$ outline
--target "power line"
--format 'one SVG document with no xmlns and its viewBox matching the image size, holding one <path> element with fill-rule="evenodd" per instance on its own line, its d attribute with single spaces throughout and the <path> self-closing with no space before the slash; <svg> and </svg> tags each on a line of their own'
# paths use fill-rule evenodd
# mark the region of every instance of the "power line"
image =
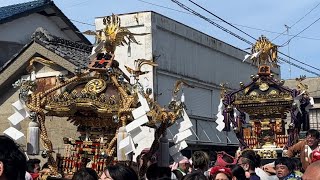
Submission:
<svg viewBox="0 0 320 180">
<path fill-rule="evenodd" d="M 186 10 L 190 12 L 189 10 L 190 9 L 193 15 L 195 15 L 209 22 L 214 25 L 218 25 L 217 27 L 232 35 L 245 42 L 251 45 L 254 45 L 251 42 L 241 37 L 225 28 L 213 22 L 212 23 L 212 19 L 207 18 L 204 16 L 203 16 L 190 8 L 189 8 L 185 6 L 188 10 L 186 8 Z M 313 72 L 300 66 L 283 59 L 284 58 L 281 58 L 282 60 L 283 61 L 294 66 L 312 74 L 319 75 L 319 74 Z M 279 52 L 279 53 L 296 61 L 307 66 L 320 71 L 320 69 L 314 67 L 300 61 L 287 55 L 283 53 Z M 137 0 L 139 1 L 153 5 L 154 5 L 165 8 L 188 14 L 191 14 L 187 12 L 181 11 L 163 6 L 162 6 L 144 1 L 142 0 Z M 69 19 L 72 21 L 82 24 L 86 25 L 95 26 L 94 24 L 91 24 L 83 22 L 77 20 Z M 184 5 L 183 4 L 177 1 L 178 5 L 181 4 L 183 7 Z M 229 23 L 224 20 L 221 22 L 225 22 L 224 21 L 228 24 L 232 24 L 230 23 Z M 296 34 L 294 37 L 298 37 Z M 177 0 L 173 0 L 171 1 L 175 1 Z M 182 8 L 185 9 L 184 7 Z M 240 24 L 239 26 L 241 26 Z M 246 27 L 245 25 L 244 27 Z M 274 33 L 276 33 L 275 31 Z"/>
<path fill-rule="evenodd" d="M 188 7 L 176 0 L 170 0 L 180 6 L 182 8 L 192 13 L 205 20 L 219 28 L 228 33 L 249 44 L 252 45 L 254 44 L 249 41 L 236 34 L 225 28 L 216 23 L 213 22 L 208 18 L 202 15 Z M 315 75 L 320 76 L 320 74 L 314 72 L 298 65 L 291 62 L 280 57 L 279 58 L 279 59 L 287 63 L 305 71 Z M 295 60 L 297 60 L 291 57 L 289 57 Z M 311 67 L 313 66 L 307 65 Z M 297 61 L 300 62 L 302 61 Z M 303 64 L 305 64 L 304 62 Z"/>
<path fill-rule="evenodd" d="M 164 6 L 157 4 L 156 4 L 149 2 L 141 0 L 136 0 L 147 4 L 148 4 L 159 7 L 171 10 L 176 11 L 182 13 L 189 14 L 190 15 L 194 15 L 191 13 L 187 13 L 189 12 L 182 11 L 175 9 Z"/>
<path fill-rule="evenodd" d="M 294 38 L 298 36 L 300 34 L 306 30 L 318 21 L 320 20 L 320 17 L 317 19 L 308 26 L 298 33 L 292 37 L 280 46 L 283 46 L 289 42 Z"/>
<path fill-rule="evenodd" d="M 142 0 L 136 0 L 142 2 L 144 2 L 143 3 L 151 5 L 165 9 L 166 9 L 190 15 L 197 16 L 192 13 L 187 12 L 178 10 L 173 8 L 168 7 L 153 3 Z M 259 31 L 271 33 L 275 34 L 282 35 L 283 33 L 259 28 L 255 27 L 247 26 L 248 25 L 243 25 L 235 23 L 229 23 L 235 26 L 237 26 L 242 27 Z M 320 40 L 320 38 L 311 37 L 301 36 L 296 36 L 296 37 L 305 39 L 314 40 Z M 223 21 L 215 19 L 210 19 L 217 22 L 223 22 Z M 295 36 L 293 35 L 287 35 L 290 36 Z"/>
<path fill-rule="evenodd" d="M 253 43 L 236 34 L 220 25 L 214 22 L 210 19 L 202 15 L 188 7 L 176 0 L 170 0 L 173 2 L 178 5 L 182 8 L 205 20 L 213 25 L 226 32 L 241 40 L 242 41 L 246 42 L 248 44 L 253 45 Z"/>
<path fill-rule="evenodd" d="M 276 34 L 281 34 L 283 33 L 268 30 L 264 29 L 256 28 L 257 27 L 252 27 L 244 25 L 237 24 L 233 23 L 231 23 L 231 24 L 242 27 L 250 29 L 252 29 L 265 32 Z M 316 40 L 320 40 L 320 38 L 309 37 L 303 36 L 296 36 L 296 37 L 305 39 Z M 290 35 L 290 34 L 287 36 L 291 36 L 291 37 L 295 35 Z"/>
<path fill-rule="evenodd" d="M 86 25 L 95 26 L 94 24 L 91 24 L 79 21 L 71 19 L 68 20 L 70 20 L 74 22 L 75 22 Z"/>
<path fill-rule="evenodd" d="M 198 4 L 194 2 L 191 0 L 188 1 L 192 3 L 195 5 L 205 11 L 217 18 L 227 24 L 241 32 L 255 40 L 257 40 L 257 39 L 247 33 L 240 29 L 228 22 L 218 16 L 214 14 L 208 10 L 204 8 Z"/>
<path fill-rule="evenodd" d="M 281 57 L 278 57 L 278 59 L 282 61 L 287 63 L 288 64 L 296 67 L 310 73 L 316 75 L 316 76 L 320 76 L 320 74 L 314 72 L 310 70 L 300 66 L 289 61 Z"/>
<path fill-rule="evenodd" d="M 289 56 L 279 51 L 278 53 L 283 55 L 295 61 L 307 66 L 319 71 L 320 71 L 320 69 L 307 64 L 303 62 Z"/>
<path fill-rule="evenodd" d="M 289 29 L 296 25 L 298 23 L 308 15 L 315 9 L 320 5 L 320 3 L 319 3 L 306 14 L 297 21 L 292 25 L 289 27 Z M 284 31 L 279 35 L 277 36 L 273 39 L 271 40 L 273 41 L 282 35 L 286 32 L 286 30 Z"/>
</svg>

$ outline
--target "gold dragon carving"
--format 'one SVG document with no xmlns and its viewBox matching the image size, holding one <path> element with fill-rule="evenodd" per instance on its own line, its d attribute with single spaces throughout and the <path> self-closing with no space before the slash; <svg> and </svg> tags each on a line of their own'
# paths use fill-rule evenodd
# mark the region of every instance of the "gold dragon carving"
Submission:
<svg viewBox="0 0 320 180">
<path fill-rule="evenodd" d="M 102 44 L 101 48 L 101 52 L 114 53 L 115 50 L 117 46 L 129 45 L 131 42 L 134 43 L 139 44 L 139 43 L 135 38 L 134 36 L 141 35 L 145 35 L 148 33 L 141 33 L 139 34 L 130 32 L 127 28 L 123 27 L 121 27 L 121 21 L 119 17 L 113 14 L 113 15 L 103 18 L 103 23 L 105 26 L 105 28 L 95 31 L 88 30 L 84 32 L 83 33 L 83 34 L 90 35 L 94 35 L 96 40 L 95 44 Z"/>
<path fill-rule="evenodd" d="M 252 56 L 251 61 L 252 59 L 252 64 L 259 65 L 265 65 L 269 64 L 273 67 L 278 67 L 277 52 L 278 47 L 269 41 L 266 37 L 262 36 L 261 36 L 253 46 L 251 50 L 252 52 Z"/>
</svg>

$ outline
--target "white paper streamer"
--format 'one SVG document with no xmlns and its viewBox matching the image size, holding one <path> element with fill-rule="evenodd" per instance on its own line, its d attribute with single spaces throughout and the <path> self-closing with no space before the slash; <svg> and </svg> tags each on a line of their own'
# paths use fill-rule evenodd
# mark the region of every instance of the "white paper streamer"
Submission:
<svg viewBox="0 0 320 180">
<path fill-rule="evenodd" d="M 137 108 L 132 111 L 132 116 L 133 114 L 134 119 L 136 119 L 146 114 L 143 107 L 141 106 Z"/>
<path fill-rule="evenodd" d="M 240 113 L 235 107 L 234 109 L 234 118 L 235 118 L 240 115 Z"/>
<path fill-rule="evenodd" d="M 310 101 L 310 104 L 313 105 L 315 104 L 314 99 L 313 97 L 309 97 Z"/>
<path fill-rule="evenodd" d="M 134 143 L 137 144 L 145 138 L 146 136 L 142 130 L 140 126 L 136 128 L 130 132 L 130 136 L 132 137 Z"/>
<path fill-rule="evenodd" d="M 22 129 L 20 123 L 23 120 L 28 117 L 29 117 L 29 113 L 25 110 L 25 106 L 23 102 L 19 100 L 11 104 L 14 111 L 14 114 L 13 114 L 9 117 L 8 118 L 10 126 L 10 127 L 3 132 L 5 134 L 13 139 L 18 143 L 25 143 L 22 141 L 25 141 L 25 137 L 23 133 L 19 131 Z"/>
<path fill-rule="evenodd" d="M 121 141 L 126 138 L 127 136 L 128 138 L 128 134 L 125 130 L 125 127 L 120 127 L 118 131 L 117 138 L 117 159 L 120 161 L 124 161 L 129 160 L 129 157 L 125 154 L 127 153 L 125 148 L 124 147 L 126 147 L 126 144 L 122 144 L 122 146 L 124 146 L 121 150 L 119 147 L 120 147 L 120 143 L 126 143 Z"/>
<path fill-rule="evenodd" d="M 25 136 L 24 135 L 24 134 L 18 130 L 13 127 L 10 127 L 4 131 L 4 135 L 5 134 L 10 137 L 16 141 L 17 141 Z"/>
<path fill-rule="evenodd" d="M 257 52 L 253 54 L 252 53 L 251 59 L 257 58 L 261 53 L 263 51 L 258 51 L 260 52 Z"/>
<path fill-rule="evenodd" d="M 173 140 L 175 144 L 175 145 L 169 148 L 169 152 L 175 162 L 179 162 L 183 157 L 180 151 L 188 147 L 188 146 L 185 140 L 189 137 L 192 136 L 192 131 L 189 129 L 193 126 L 191 121 L 184 108 L 183 110 L 183 116 L 182 116 L 184 120 L 178 125 L 178 131 L 179 133 L 174 136 Z"/>
<path fill-rule="evenodd" d="M 134 75 L 130 75 L 130 84 L 133 84 L 131 85 L 135 84 L 135 79 Z"/>
<path fill-rule="evenodd" d="M 126 132 L 129 133 L 127 138 L 124 139 L 120 141 L 119 149 L 120 147 L 125 150 L 126 154 L 128 154 L 131 152 L 135 151 L 134 143 L 135 144 L 137 144 L 143 140 L 146 136 L 143 132 L 141 128 L 141 126 L 149 121 L 148 116 L 147 118 L 146 112 L 149 112 L 150 110 L 148 103 L 144 96 L 139 93 L 138 94 L 138 98 L 141 104 L 141 106 L 132 111 L 132 114 L 134 118 L 134 120 L 125 127 Z"/>
<path fill-rule="evenodd" d="M 179 126 L 178 131 L 181 132 L 186 131 L 184 130 L 190 129 L 193 125 L 191 121 L 185 121 L 187 120 L 183 121 L 179 124 Z"/>
<path fill-rule="evenodd" d="M 31 81 L 35 81 L 36 79 L 36 75 L 35 71 L 32 71 L 30 77 L 31 75 L 30 79 Z"/>
<path fill-rule="evenodd" d="M 224 118 L 223 113 L 222 115 L 223 109 L 223 103 L 221 98 L 220 101 L 220 102 L 218 106 L 218 111 L 216 117 L 217 117 L 216 121 L 217 125 L 216 129 L 221 132 L 224 128 L 225 127 Z"/>
<path fill-rule="evenodd" d="M 135 150 L 134 144 L 131 137 L 129 136 L 127 137 L 121 141 L 120 140 L 119 149 L 120 150 L 124 149 L 125 153 L 125 155 L 127 155 Z"/>
<path fill-rule="evenodd" d="M 192 134 L 192 133 L 190 129 L 188 129 L 184 131 L 179 133 L 174 136 L 173 140 L 175 144 L 184 140 L 193 135 Z"/>
<path fill-rule="evenodd" d="M 130 132 L 144 124 L 148 122 L 148 118 L 146 114 L 144 114 L 144 115 L 136 119 L 130 123 L 126 126 L 126 131 L 129 132 Z"/>
<path fill-rule="evenodd" d="M 15 109 L 19 111 L 20 110 L 24 109 L 24 104 L 19 100 L 17 100 L 17 101 L 12 104 L 12 105 Z"/>
<path fill-rule="evenodd" d="M 15 109 L 14 108 L 15 113 L 9 117 L 8 118 L 8 119 L 13 125 L 17 125 L 19 123 L 27 117 L 28 117 L 28 116 L 27 112 L 23 109 L 19 111 L 18 111 Z"/>
<path fill-rule="evenodd" d="M 226 123 L 222 122 L 220 123 L 216 126 L 216 128 L 217 130 L 221 132 L 222 132 L 223 128 L 224 130 L 225 124 Z"/>
<path fill-rule="evenodd" d="M 250 54 L 246 54 L 243 60 L 243 62 L 244 62 L 250 58 L 252 56 Z"/>
<path fill-rule="evenodd" d="M 183 141 L 169 148 L 169 152 L 171 156 L 175 155 L 175 154 L 180 152 L 182 150 L 188 147 L 187 143 L 185 142 L 187 141 Z"/>
<path fill-rule="evenodd" d="M 253 54 L 246 54 L 242 62 L 244 62 L 248 60 L 248 59 L 252 59 L 256 58 L 260 55 L 262 51 L 258 51 L 260 52 L 257 52 Z"/>
</svg>

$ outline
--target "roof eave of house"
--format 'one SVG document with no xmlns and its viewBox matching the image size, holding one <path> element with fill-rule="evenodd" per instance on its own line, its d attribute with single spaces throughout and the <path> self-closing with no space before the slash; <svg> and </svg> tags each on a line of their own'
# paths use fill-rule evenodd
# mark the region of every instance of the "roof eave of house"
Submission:
<svg viewBox="0 0 320 180">
<path fill-rule="evenodd" d="M 45 57 L 51 60 L 60 66 L 71 72 L 73 72 L 76 66 L 72 63 L 68 61 L 51 51 L 47 49 L 40 44 L 35 41 L 33 41 L 29 43 L 22 49 L 4 66 L 2 68 L 0 71 L 0 75 L 5 78 L 0 78 L 0 90 L 5 84 L 9 83 L 6 81 L 15 74 L 20 69 L 27 64 L 29 60 L 37 54 L 37 55 Z"/>
<path fill-rule="evenodd" d="M 46 8 L 51 6 L 53 5 L 55 6 L 53 2 L 51 1 L 49 1 L 44 4 L 35 8 L 30 9 L 20 13 L 4 18 L 0 20 L 0 24 L 2 24 L 10 22 L 21 17 L 23 17 L 30 14 L 39 12 L 40 11 L 46 9 Z"/>
<path fill-rule="evenodd" d="M 0 20 L 0 25 L 6 23 L 10 22 L 21 17 L 22 17 L 35 13 L 39 12 L 48 8 L 52 8 L 58 13 L 56 13 L 58 17 L 60 17 L 71 29 L 82 41 L 84 43 L 90 45 L 92 44 L 80 31 L 71 21 L 71 20 L 67 18 L 65 14 L 55 5 L 53 1 L 49 1 L 47 2 L 41 6 L 34 8 L 12 16 Z"/>
<path fill-rule="evenodd" d="M 54 10 L 58 12 L 57 15 L 69 26 L 70 26 L 74 33 L 84 42 L 81 42 L 89 45 L 93 45 L 92 44 L 80 31 L 71 21 L 68 17 L 66 17 L 62 11 L 52 2 L 52 8 L 54 8 Z"/>
</svg>

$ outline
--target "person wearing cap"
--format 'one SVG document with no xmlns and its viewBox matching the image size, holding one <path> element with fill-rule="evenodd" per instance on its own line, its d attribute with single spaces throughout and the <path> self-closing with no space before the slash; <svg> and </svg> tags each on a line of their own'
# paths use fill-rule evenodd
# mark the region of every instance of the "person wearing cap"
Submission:
<svg viewBox="0 0 320 180">
<path fill-rule="evenodd" d="M 232 180 L 232 172 L 229 168 L 217 166 L 216 166 L 212 168 L 211 169 L 209 179 L 210 180 Z"/>
<path fill-rule="evenodd" d="M 218 152 L 217 154 L 217 158 L 215 159 L 217 159 L 215 163 L 215 166 L 227 167 L 231 167 L 235 165 L 237 163 L 237 159 L 236 159 L 232 156 L 223 151 L 222 152 Z"/>
<path fill-rule="evenodd" d="M 179 161 L 178 168 L 172 171 L 176 176 L 178 180 L 180 180 L 188 173 L 190 165 L 189 159 L 188 158 L 184 156 L 182 159 L 182 160 Z"/>
</svg>

